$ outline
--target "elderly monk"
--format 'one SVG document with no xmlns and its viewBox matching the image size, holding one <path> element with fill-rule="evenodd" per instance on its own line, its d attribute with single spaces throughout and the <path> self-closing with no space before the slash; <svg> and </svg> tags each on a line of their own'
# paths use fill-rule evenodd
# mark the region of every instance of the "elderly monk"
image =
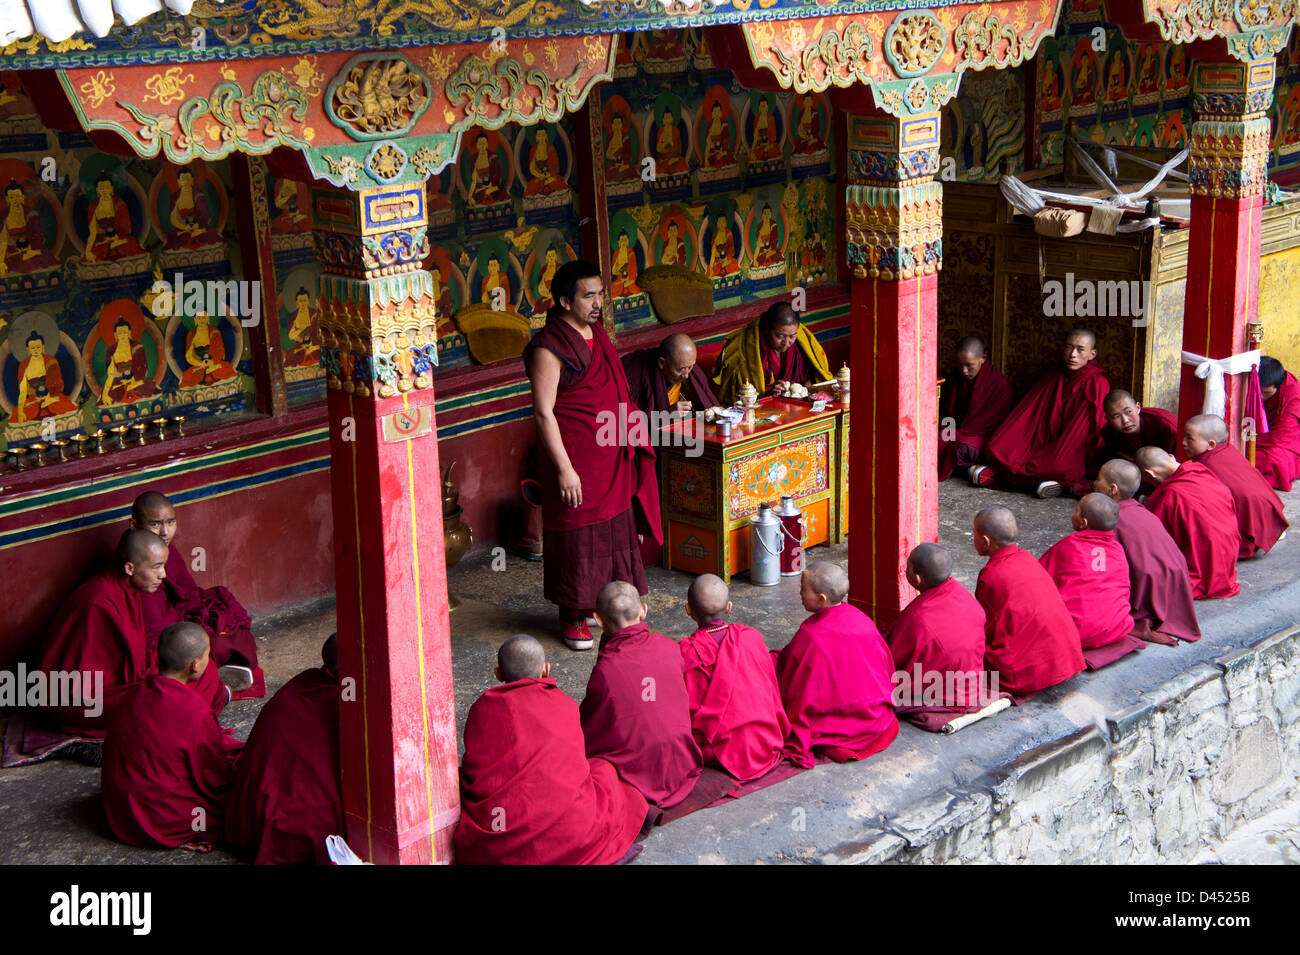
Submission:
<svg viewBox="0 0 1300 955">
<path fill-rule="evenodd" d="M 1186 558 L 1193 595 L 1197 599 L 1232 597 L 1239 592 L 1235 569 L 1241 538 L 1232 494 L 1208 467 L 1194 461 L 1178 462 L 1172 455 L 1158 448 L 1141 448 L 1135 462 L 1147 478 L 1158 485 L 1144 503 L 1148 510 L 1159 519 Z"/>
<path fill-rule="evenodd" d="M 791 729 L 785 756 L 806 769 L 820 758 L 840 762 L 863 759 L 888 747 L 899 731 L 892 704 L 892 662 L 889 650 L 871 618 L 845 601 L 848 593 L 848 575 L 840 565 L 826 561 L 813 562 L 802 573 L 800 594 L 804 609 L 810 613 L 787 646 L 777 654 L 776 672 Z"/>
<path fill-rule="evenodd" d="M 212 842 L 221 830 L 233 767 L 244 745 L 219 724 L 209 705 L 194 689 L 209 665 L 209 642 L 206 632 L 199 625 L 182 621 L 163 630 L 158 642 L 158 670 L 131 688 L 118 707 L 105 740 L 101 778 L 103 804 L 110 829 L 121 841 L 140 847 L 175 847 L 191 841 Z"/>
<path fill-rule="evenodd" d="M 599 439 L 609 414 L 620 420 L 619 409 L 632 401 L 624 369 L 602 325 L 603 288 L 598 267 L 580 260 L 558 268 L 551 286 L 557 304 L 524 353 L 541 448 L 539 473 L 543 502 L 544 596 L 558 606 L 563 636 L 571 650 L 591 649 L 593 640 L 587 621 L 600 587 L 610 580 L 630 581 L 640 593 L 648 592 L 640 547 L 643 536 L 662 542 L 655 458 L 648 436 L 632 430 L 615 442 Z"/>
<path fill-rule="evenodd" d="M 1125 552 L 1115 533 L 1119 518 L 1119 504 L 1107 496 L 1094 492 L 1084 496 L 1076 506 L 1072 518 L 1073 532 L 1050 547 L 1039 560 L 1052 577 L 1078 629 L 1085 661 L 1089 669 L 1098 669 L 1142 647 L 1143 641 L 1133 633 L 1134 625 L 1130 605 L 1130 572 Z"/>
<path fill-rule="evenodd" d="M 1222 418 L 1216 415 L 1201 414 L 1190 418 L 1184 427 L 1183 449 L 1191 460 L 1208 468 L 1232 494 L 1241 539 L 1237 559 L 1248 558 L 1270 550 L 1288 528 L 1281 500 L 1263 475 L 1251 465 L 1239 451 L 1229 443 L 1228 429 Z"/>
<path fill-rule="evenodd" d="M 1135 625 L 1133 632 L 1147 641 L 1174 645 L 1178 639 L 1195 642 L 1200 636 L 1186 559 L 1160 520 L 1135 499 L 1141 484 L 1141 473 L 1137 465 L 1119 458 L 1103 464 L 1094 483 L 1095 492 L 1104 494 L 1117 502 L 1119 514 L 1115 532 L 1127 558 L 1130 577 L 1130 606 Z"/>
<path fill-rule="evenodd" d="M 155 534 L 146 530 L 128 530 L 122 534 L 111 566 L 82 584 L 62 605 L 49 631 L 38 665 L 42 671 L 82 672 L 84 680 L 102 681 L 103 698 L 97 706 L 52 708 L 46 711 L 47 722 L 55 729 L 76 736 L 103 738 L 115 709 L 130 689 L 156 671 L 156 652 L 147 645 L 141 596 L 158 590 L 164 580 L 168 546 Z M 231 694 L 218 678 L 215 667 L 203 669 L 195 687 L 215 714 L 228 703 Z"/>
<path fill-rule="evenodd" d="M 679 645 L 689 701 L 693 735 L 705 761 L 719 766 L 742 783 L 762 776 L 780 762 L 790 726 L 785 713 L 771 655 L 758 630 L 725 620 L 732 610 L 727 584 L 714 574 L 699 575 L 688 588 L 686 612 L 699 627 Z"/>
<path fill-rule="evenodd" d="M 1255 466 L 1275 489 L 1286 491 L 1291 489 L 1293 481 L 1300 476 L 1300 385 L 1295 376 L 1287 371 L 1277 359 L 1265 355 L 1260 362 L 1259 377 L 1269 431 L 1256 436 Z"/>
<path fill-rule="evenodd" d="M 647 817 L 647 804 L 637 789 L 622 780 L 609 761 L 587 757 L 577 704 L 556 686 L 541 644 L 529 635 L 516 635 L 499 647 L 495 676 L 500 685 L 488 689 L 469 709 L 464 732 L 465 752 L 461 768 L 461 816 L 455 835 L 456 859 L 460 864 L 609 864 L 619 861 L 629 851 Z"/>
<path fill-rule="evenodd" d="M 633 402 L 647 414 L 656 412 L 686 415 L 718 405 L 718 401 L 703 370 L 696 364 L 697 350 L 689 335 L 677 333 L 664 338 L 657 349 L 646 349 L 628 354 L 622 360 L 629 384 Z"/>
<path fill-rule="evenodd" d="M 717 359 L 713 379 L 716 394 L 727 404 L 735 403 L 747 381 L 752 384 L 760 395 L 784 395 L 790 384 L 806 385 L 831 379 L 827 357 L 815 337 L 800 321 L 792 306 L 784 302 L 776 302 L 749 324 L 729 334 Z"/>
<path fill-rule="evenodd" d="M 131 528 L 153 531 L 169 546 L 165 580 L 156 591 L 142 594 L 146 634 L 152 647 L 165 626 L 184 620 L 198 623 L 208 631 L 211 643 L 211 655 L 221 677 L 236 692 L 235 699 L 265 696 L 264 674 L 257 662 L 256 644 L 251 631 L 251 619 L 240 602 L 223 586 L 204 588 L 198 585 L 191 574 L 182 548 L 176 544 L 177 520 L 175 509 L 167 497 L 157 491 L 148 491 L 137 497 L 132 506 Z"/>
<path fill-rule="evenodd" d="M 971 466 L 982 463 L 982 451 L 985 443 L 1010 412 L 1014 404 L 1011 386 L 1002 373 L 987 360 L 983 340 L 976 336 L 968 336 L 957 343 L 956 366 L 943 383 L 939 402 L 939 480 L 947 480 L 956 468 L 966 473 Z"/>
<path fill-rule="evenodd" d="M 986 664 L 1000 674 L 999 688 L 1013 695 L 1013 701 L 1022 703 L 1037 692 L 1070 679 L 1086 668 L 1078 629 L 1053 579 L 1032 554 L 1017 547 L 1018 524 L 1013 513 L 1004 507 L 993 507 L 979 511 L 974 519 L 973 544 L 978 555 L 989 558 L 978 578 L 975 596 L 986 613 Z"/>
<path fill-rule="evenodd" d="M 702 755 L 693 737 L 690 702 L 683 673 L 682 656 L 675 641 L 652 631 L 644 621 L 648 609 L 632 585 L 617 580 L 604 586 L 598 595 L 596 615 L 603 632 L 598 656 L 579 710 L 589 758 L 604 758 L 614 765 L 622 779 L 637 788 L 650 804 L 662 810 L 674 806 L 691 793 L 702 770 Z"/>
<path fill-rule="evenodd" d="M 244 851 L 257 865 L 286 864 L 330 864 L 324 841 L 331 834 L 342 834 L 344 825 L 340 769 L 339 712 L 341 691 L 337 667 L 337 634 L 332 634 L 321 647 L 322 667 L 307 669 L 289 680 L 261 709 L 236 768 L 227 806 L 225 835 L 228 843 Z"/>
<path fill-rule="evenodd" d="M 1048 372 L 1021 401 L 992 436 L 985 448 L 985 457 L 991 467 L 973 466 L 970 474 L 972 482 L 980 486 L 992 486 L 995 476 L 1013 487 L 1033 487 L 1038 497 L 1055 497 L 1084 479 L 1090 453 L 1103 423 L 1102 400 L 1110 389 L 1104 370 L 1096 363 L 1096 339 L 1092 331 L 1076 328 L 1067 334 L 1062 352 L 1063 368 Z"/>
<path fill-rule="evenodd" d="M 1157 446 L 1173 454 L 1180 438 L 1176 415 L 1159 408 L 1143 408 L 1126 390 L 1114 389 L 1102 400 L 1105 421 L 1090 459 L 1086 477 L 1073 486 L 1074 495 L 1081 497 L 1093 491 L 1092 485 L 1102 463 L 1116 458 L 1131 461 L 1139 448 L 1145 446 Z M 1149 486 L 1142 489 L 1147 492 L 1153 489 Z"/>
<path fill-rule="evenodd" d="M 972 595 L 951 575 L 951 557 L 946 548 L 936 543 L 922 543 L 912 550 L 906 564 L 906 578 L 919 595 L 905 607 L 886 635 L 895 670 L 893 702 L 899 715 L 926 730 L 937 731 L 962 713 L 978 711 L 993 700 L 984 681 L 985 612 Z"/>
</svg>

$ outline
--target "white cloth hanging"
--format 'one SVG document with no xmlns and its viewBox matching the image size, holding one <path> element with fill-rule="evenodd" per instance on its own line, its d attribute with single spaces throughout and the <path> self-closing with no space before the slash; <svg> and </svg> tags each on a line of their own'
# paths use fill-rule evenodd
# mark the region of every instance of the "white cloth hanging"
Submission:
<svg viewBox="0 0 1300 955">
<path fill-rule="evenodd" d="M 1257 349 L 1220 359 L 1212 359 L 1186 351 L 1182 351 L 1182 364 L 1195 366 L 1195 375 L 1206 381 L 1205 396 L 1201 413 L 1224 417 L 1226 408 L 1226 396 L 1225 375 L 1247 373 L 1260 362 L 1261 351 Z"/>
</svg>

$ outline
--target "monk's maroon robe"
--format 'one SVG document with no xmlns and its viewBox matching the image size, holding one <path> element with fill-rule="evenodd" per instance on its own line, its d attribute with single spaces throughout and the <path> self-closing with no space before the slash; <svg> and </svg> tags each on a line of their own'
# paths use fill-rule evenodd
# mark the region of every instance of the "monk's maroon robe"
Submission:
<svg viewBox="0 0 1300 955">
<path fill-rule="evenodd" d="M 1142 647 L 1142 639 L 1133 635 L 1134 625 L 1130 607 L 1130 576 L 1126 555 L 1113 530 L 1108 531 L 1088 529 L 1069 534 L 1053 545 L 1040 557 L 1040 562 L 1052 577 L 1077 627 L 1085 660 L 1090 668 L 1096 669 Z"/>
<path fill-rule="evenodd" d="M 470 708 L 464 732 L 465 752 L 461 768 L 461 816 L 455 836 L 456 861 L 461 864 L 608 864 L 619 861 L 634 842 L 647 816 L 647 802 L 635 788 L 622 780 L 608 760 L 587 757 L 577 705 L 558 688 L 554 679 L 523 679 L 489 688 Z"/>
<path fill-rule="evenodd" d="M 1049 371 L 1020 402 L 985 445 L 985 457 L 1004 482 L 1016 486 L 1028 486 L 1050 479 L 1071 488 L 1082 480 L 1099 431 L 1104 421 L 1101 404 L 1110 387 L 1103 369 L 1094 361 L 1075 372 Z"/>
<path fill-rule="evenodd" d="M 192 687 L 156 673 L 130 689 L 117 708 L 105 741 L 101 774 L 102 798 L 110 829 L 121 841 L 140 847 L 174 847 L 190 841 L 214 841 L 220 835 L 233 767 L 243 745 L 219 724 L 209 706 Z"/>
<path fill-rule="evenodd" d="M 811 767 L 819 756 L 838 762 L 865 758 L 888 747 L 898 733 L 898 722 L 892 706 L 892 661 L 889 650 L 871 618 L 846 602 L 811 613 L 777 657 L 776 672 L 791 729 L 785 755 L 799 766 Z"/>
<path fill-rule="evenodd" d="M 211 658 L 220 666 L 231 664 L 257 668 L 256 642 L 251 632 L 251 619 L 239 601 L 223 586 L 204 588 L 199 586 L 190 572 L 183 550 L 174 538 L 170 547 L 162 586 L 152 594 L 142 594 L 146 634 L 151 648 L 156 648 L 160 632 L 174 622 L 188 621 L 200 624 L 209 633 Z"/>
<path fill-rule="evenodd" d="M 764 373 L 769 385 L 781 381 L 804 385 L 810 383 L 813 369 L 804 357 L 800 344 L 797 341 L 781 354 L 768 347 L 765 342 L 760 344 L 760 350 Z"/>
<path fill-rule="evenodd" d="M 659 348 L 650 348 L 631 353 L 623 357 L 622 362 L 628 381 L 632 400 L 643 412 L 671 412 L 675 406 L 670 406 L 668 400 L 668 386 L 658 365 Z M 692 414 L 720 404 L 711 387 L 707 376 L 700 365 L 696 364 L 681 389 L 679 399 L 692 401 Z"/>
<path fill-rule="evenodd" d="M 1235 506 L 1240 539 L 1238 558 L 1249 558 L 1260 552 L 1268 552 L 1289 526 L 1284 514 L 1282 502 L 1265 477 L 1232 445 L 1224 443 L 1208 450 L 1192 459 L 1213 472 L 1230 492 Z"/>
<path fill-rule="evenodd" d="M 696 631 L 679 645 L 690 707 L 693 735 L 705 762 L 715 763 L 741 782 L 757 779 L 780 762 L 790 727 L 785 713 L 771 655 L 757 629 L 718 621 Z"/>
<path fill-rule="evenodd" d="M 649 803 L 663 810 L 675 805 L 690 793 L 702 770 L 702 756 L 693 738 L 689 699 L 682 671 L 682 656 L 675 641 L 653 631 L 644 623 L 636 623 L 611 635 L 602 636 L 598 657 L 590 677 L 580 711 L 588 758 L 602 758 L 613 764 L 621 778 L 638 789 Z"/>
<path fill-rule="evenodd" d="M 939 451 L 939 480 L 946 480 L 955 470 L 981 462 L 985 443 L 1007 417 L 1013 406 L 1013 393 L 1009 383 L 1001 372 L 986 360 L 973 380 L 968 380 L 957 368 L 951 372 L 942 386 L 939 407 L 940 424 Z M 956 435 L 950 441 L 943 436 L 949 418 L 956 424 Z"/>
<path fill-rule="evenodd" d="M 1130 573 L 1130 605 L 1136 628 L 1141 630 L 1145 622 L 1148 631 L 1161 633 L 1186 641 L 1196 641 L 1200 636 L 1186 559 L 1159 519 L 1136 500 L 1119 501 L 1120 518 L 1114 533 L 1125 551 Z"/>
<path fill-rule="evenodd" d="M 1269 428 L 1269 432 L 1257 435 L 1255 465 L 1274 489 L 1289 491 L 1295 479 L 1300 476 L 1300 383 L 1289 371 L 1275 395 L 1264 403 Z"/>
<path fill-rule="evenodd" d="M 257 865 L 330 864 L 324 841 L 330 834 L 342 834 L 344 823 L 340 778 L 339 733 L 340 686 L 337 674 L 327 667 L 304 670 L 288 682 L 262 707 L 236 768 L 226 810 L 226 841 L 249 855 Z"/>
<path fill-rule="evenodd" d="M 1240 547 L 1240 536 L 1233 498 L 1227 487 L 1204 465 L 1190 461 L 1181 463 L 1173 474 L 1156 487 L 1145 503 L 1148 510 L 1159 519 L 1186 558 L 1194 599 L 1232 597 L 1239 592 L 1235 566 Z"/>
<path fill-rule="evenodd" d="M 1093 481 L 1097 476 L 1102 465 L 1115 458 L 1133 462 L 1137 450 L 1145 446 L 1153 446 L 1174 454 L 1179 446 L 1181 435 L 1175 415 L 1161 408 L 1145 408 L 1140 409 L 1138 431 L 1131 435 L 1120 432 L 1107 421 L 1102 427 L 1095 447 L 1092 451 L 1084 479 L 1076 483 L 1073 489 L 1076 496 L 1081 497 L 1093 491 Z M 1148 492 L 1155 486 L 1150 484 L 1143 475 L 1143 491 Z"/>
</svg>

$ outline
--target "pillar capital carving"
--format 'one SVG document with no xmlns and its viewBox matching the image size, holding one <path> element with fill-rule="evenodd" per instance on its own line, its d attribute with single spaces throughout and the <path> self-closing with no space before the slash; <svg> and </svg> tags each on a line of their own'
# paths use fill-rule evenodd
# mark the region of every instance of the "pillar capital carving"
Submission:
<svg viewBox="0 0 1300 955">
<path fill-rule="evenodd" d="M 1190 186 L 1193 194 L 1221 198 L 1239 199 L 1261 194 L 1267 180 L 1267 164 L 1272 125 L 1267 113 L 1272 102 L 1276 63 L 1271 57 L 1247 62 L 1196 62 L 1192 71 L 1193 103 L 1196 117 L 1191 130 Z"/>
</svg>

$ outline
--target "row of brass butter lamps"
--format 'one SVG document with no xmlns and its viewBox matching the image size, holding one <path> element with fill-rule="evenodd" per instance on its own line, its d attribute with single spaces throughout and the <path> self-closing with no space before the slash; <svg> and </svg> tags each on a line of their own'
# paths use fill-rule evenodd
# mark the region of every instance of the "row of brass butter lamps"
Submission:
<svg viewBox="0 0 1300 955">
<path fill-rule="evenodd" d="M 147 444 L 149 427 L 157 428 L 157 441 L 167 440 L 166 428 L 169 424 L 175 426 L 175 436 L 183 438 L 186 416 L 176 416 L 171 418 L 157 418 L 147 422 L 143 421 L 128 425 L 124 424 L 105 429 L 99 428 L 92 434 L 77 434 L 67 438 L 56 439 L 49 442 L 36 442 L 25 447 L 10 447 L 7 451 L 7 462 L 13 471 L 22 471 L 31 466 L 42 467 L 49 463 L 64 462 L 73 457 L 84 458 L 88 455 L 87 446 L 93 442 L 95 454 L 103 454 L 113 449 L 122 450 L 127 447 L 129 432 L 131 443 L 140 446 Z M 28 465 L 26 456 L 30 453 L 34 456 Z M 75 446 L 75 452 L 69 452 L 69 445 Z"/>
</svg>

